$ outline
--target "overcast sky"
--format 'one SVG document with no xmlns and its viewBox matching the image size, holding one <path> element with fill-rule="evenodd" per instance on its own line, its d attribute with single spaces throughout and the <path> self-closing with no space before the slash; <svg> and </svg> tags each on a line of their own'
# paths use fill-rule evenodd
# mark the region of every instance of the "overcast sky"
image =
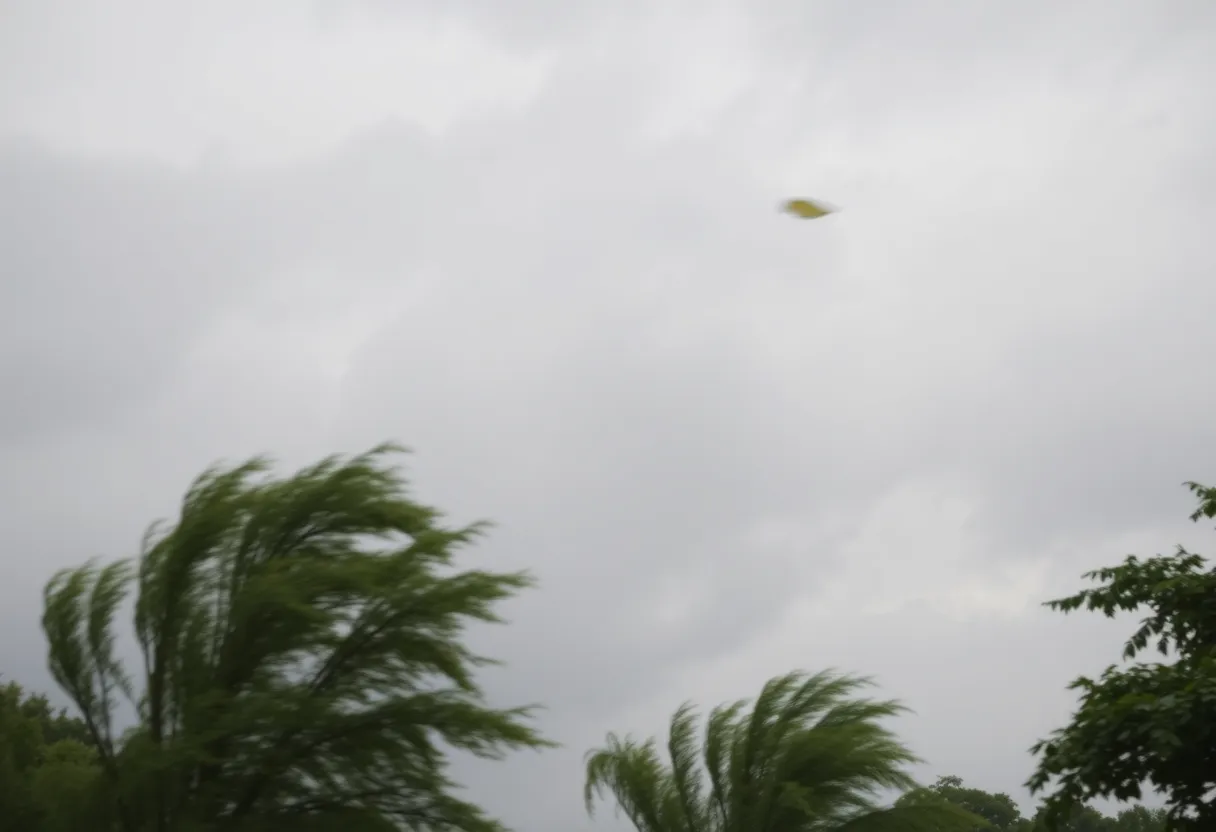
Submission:
<svg viewBox="0 0 1216 832">
<path fill-rule="evenodd" d="M 269 451 L 289 467 L 393 438 L 410 446 L 417 494 L 461 520 L 492 518 L 498 529 L 466 562 L 533 569 L 542 586 L 509 605 L 513 625 L 477 637 L 509 665 L 486 678 L 496 703 L 546 702 L 543 726 L 565 749 L 461 770 L 473 794 L 522 832 L 611 829 L 611 813 L 591 824 L 581 808 L 581 755 L 609 730 L 654 733 L 685 698 L 708 704 L 754 693 L 768 677 L 796 668 L 866 672 L 915 710 L 897 728 L 928 762 L 919 775 L 953 774 L 1024 800 L 1030 745 L 1068 717 L 1067 681 L 1115 660 L 1126 626 L 1043 611 L 1039 602 L 1077 588 L 1081 571 L 1184 543 L 1210 551 L 1211 528 L 1191 525 L 1184 480 L 1216 481 L 1216 327 L 1216 5 L 1206 0 L 1026 0 L 1006 3 L 770 0 L 311 0 L 0 0 L 0 674 L 49 688 L 39 617 L 42 585 L 57 567 L 134 552 L 146 523 L 170 514 L 190 479 L 210 462 Z M 778 214 L 779 200 L 807 193 L 844 209 L 812 224 Z"/>
</svg>

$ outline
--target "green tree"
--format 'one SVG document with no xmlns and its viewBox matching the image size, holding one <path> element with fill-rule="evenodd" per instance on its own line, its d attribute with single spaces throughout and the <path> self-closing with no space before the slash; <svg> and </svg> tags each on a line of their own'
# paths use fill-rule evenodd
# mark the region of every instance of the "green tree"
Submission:
<svg viewBox="0 0 1216 832">
<path fill-rule="evenodd" d="M 24 692 L 18 684 L 9 683 L 0 688 L 0 816 L 17 828 L 33 828 L 37 821 L 37 807 L 34 801 L 31 785 L 32 773 L 39 760 L 44 746 L 39 725 L 23 711 Z"/>
<path fill-rule="evenodd" d="M 1138 799 L 1145 782 L 1165 796 L 1172 829 L 1216 829 L 1216 805 L 1209 795 L 1216 786 L 1216 570 L 1208 567 L 1204 558 L 1178 547 L 1176 554 L 1141 560 L 1131 555 L 1121 565 L 1089 572 L 1085 577 L 1101 584 L 1047 604 L 1064 612 L 1083 608 L 1113 617 L 1116 613 L 1146 609 L 1148 614 L 1124 647 L 1124 659 L 1133 659 L 1152 643 L 1170 661 L 1108 667 L 1098 679 L 1078 678 L 1070 687 L 1080 691 L 1080 703 L 1069 724 L 1032 748 L 1040 760 L 1028 785 L 1033 792 L 1054 788 L 1047 800 L 1048 813 L 1055 815 L 1092 797 L 1109 797 L 1122 801 Z M 1216 517 L 1216 489 L 1188 483 L 1201 502 L 1191 519 Z"/>
<path fill-rule="evenodd" d="M 53 712 L 44 696 L 27 694 L 16 682 L 0 686 L 0 816 L 6 827 L 28 832 L 52 832 L 99 828 L 93 825 L 99 800 L 98 779 L 100 772 L 93 749 L 71 737 L 81 733 L 84 725 L 60 712 Z"/>
<path fill-rule="evenodd" d="M 20 685 L 12 681 L 5 687 L 23 718 L 32 720 L 38 724 L 42 742 L 48 745 L 52 745 L 62 740 L 69 739 L 88 745 L 89 740 L 88 730 L 83 721 L 76 717 L 70 716 L 65 708 L 54 709 L 45 695 L 24 691 Z"/>
<path fill-rule="evenodd" d="M 1003 832 L 1019 829 L 1023 819 L 1020 809 L 1009 795 L 1002 793 L 995 794 L 964 786 L 962 779 L 954 776 L 942 776 L 933 787 L 912 790 L 901 796 L 895 806 L 921 804 L 934 801 L 944 801 L 973 814 L 983 821 L 972 826 L 975 831 L 986 829 L 999 830 Z"/>
<path fill-rule="evenodd" d="M 1044 805 L 1036 814 L 1032 828 L 1036 832 L 1112 832 L 1115 821 L 1090 806 L 1078 805 L 1072 806 L 1057 814 L 1053 814 L 1051 807 Z"/>
<path fill-rule="evenodd" d="M 1118 813 L 1110 826 L 1111 832 L 1165 832 L 1167 825 L 1167 811 L 1162 808 L 1149 808 L 1141 805 L 1137 805 L 1123 810 Z"/>
<path fill-rule="evenodd" d="M 855 691 L 869 683 L 866 679 L 825 673 L 809 676 L 795 673 L 768 681 L 749 713 L 743 701 L 713 709 L 705 724 L 703 741 L 698 748 L 698 721 L 692 704 L 684 704 L 672 718 L 667 748 L 671 763 L 663 762 L 655 740 L 639 742 L 609 734 L 605 746 L 587 754 L 585 795 L 588 811 L 592 813 L 596 799 L 612 798 L 639 832 L 895 832 L 969 830 L 977 819 L 949 804 L 883 806 L 877 801 L 882 791 L 915 787 L 905 768 L 918 760 L 880 721 L 904 710 L 898 703 L 854 697 Z"/>
<path fill-rule="evenodd" d="M 40 764 L 34 771 L 31 780 L 31 793 L 39 811 L 38 832 L 80 832 L 84 830 L 110 830 L 113 826 L 95 749 L 74 739 L 63 739 L 47 746 Z"/>
<path fill-rule="evenodd" d="M 267 477 L 265 459 L 205 472 L 186 493 L 176 524 L 149 530 L 138 558 L 101 567 L 93 563 L 57 574 L 47 586 L 44 619 L 54 677 L 79 708 L 98 757 L 117 828 L 126 832 L 205 830 L 449 830 L 497 832 L 499 823 L 459 796 L 447 773 L 446 747 L 496 759 L 510 749 L 549 746 L 528 724 L 529 708 L 499 710 L 487 706 L 473 673 L 490 660 L 470 652 L 461 639 L 469 621 L 496 622 L 495 606 L 532 582 L 526 574 L 454 569 L 453 553 L 480 535 L 482 525 L 448 529 L 437 511 L 410 499 L 399 471 L 384 460 L 400 448 L 387 445 L 348 460 L 333 456 L 284 480 Z M 117 657 L 114 621 L 132 582 L 135 586 L 134 627 L 143 662 L 138 688 Z M 120 694 L 138 704 L 138 724 L 120 735 L 115 716 Z"/>
</svg>

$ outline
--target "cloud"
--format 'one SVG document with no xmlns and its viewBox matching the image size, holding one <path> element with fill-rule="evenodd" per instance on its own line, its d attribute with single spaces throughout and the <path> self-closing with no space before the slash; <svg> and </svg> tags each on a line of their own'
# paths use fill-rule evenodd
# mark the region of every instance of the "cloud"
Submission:
<svg viewBox="0 0 1216 832">
<path fill-rule="evenodd" d="M 208 317 L 270 254 L 257 238 L 257 219 L 244 211 L 241 189 L 147 165 L 109 165 L 79 161 L 17 145 L 0 154 L 0 175 L 5 183 L 0 196 L 0 250 L 6 279 L 0 291 L 0 363 L 8 403 L 0 417 L 0 433 L 17 440 L 30 431 L 107 416 L 113 408 L 134 405 L 173 371 L 180 354 Z"/>
<path fill-rule="evenodd" d="M 270 166 L 296 162 L 332 148 L 355 131 L 370 129 L 386 117 L 404 115 L 437 132 L 476 113 L 509 115 L 524 106 L 546 76 L 547 56 L 507 49 L 454 20 L 428 21 L 412 16 L 402 21 L 371 21 L 314 3 L 270 2 L 252 7 L 226 0 L 183 11 L 145 0 L 73 3 L 51 2 L 19 5 L 7 18 L 0 45 L 19 72 L 0 82 L 0 128 L 64 147 L 108 154 L 138 154 L 183 164 L 205 153 L 217 160 L 232 159 Z"/>
<path fill-rule="evenodd" d="M 42 684 L 37 592 L 52 570 L 98 553 L 129 554 L 147 521 L 170 514 L 189 479 L 209 462 L 271 450 L 288 466 L 395 437 L 410 445 L 418 494 L 464 521 L 488 516 L 499 526 L 469 562 L 534 569 L 543 587 L 509 604 L 510 627 L 474 633 L 478 646 L 509 661 L 487 677 L 496 702 L 547 702 L 544 727 L 567 748 L 504 766 L 461 765 L 472 790 L 519 828 L 579 828 L 579 755 L 608 731 L 657 731 L 676 704 L 751 695 L 774 673 L 833 665 L 870 674 L 918 711 L 899 725 L 936 772 L 1016 793 L 1031 768 L 1025 748 L 1067 715 L 1066 680 L 1116 657 L 1120 627 L 1047 614 L 1037 603 L 1075 588 L 1078 573 L 1121 556 L 1207 542 L 1178 483 L 1214 468 L 1205 359 L 1211 352 L 1213 198 L 1212 17 L 1202 4 L 1043 4 L 1004 9 L 782 3 L 562 5 L 266 4 L 240 18 L 229 3 L 184 10 L 132 1 L 57 15 L 53 3 L 21 5 L 0 51 L 26 81 L 0 86 L 0 214 L 0 363 L 8 405 L 0 417 L 0 526 L 6 530 L 4 673 Z M 822 222 L 797 223 L 775 212 L 780 199 L 805 192 L 844 207 Z"/>
</svg>

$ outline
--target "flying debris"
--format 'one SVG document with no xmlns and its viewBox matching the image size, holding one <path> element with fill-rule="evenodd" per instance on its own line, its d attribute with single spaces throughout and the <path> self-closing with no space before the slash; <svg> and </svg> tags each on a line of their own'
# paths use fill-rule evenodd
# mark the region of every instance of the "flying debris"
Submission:
<svg viewBox="0 0 1216 832">
<path fill-rule="evenodd" d="M 803 219 L 816 219 L 834 213 L 836 209 L 821 202 L 804 199 L 792 199 L 783 204 L 782 209 L 793 216 Z"/>
</svg>

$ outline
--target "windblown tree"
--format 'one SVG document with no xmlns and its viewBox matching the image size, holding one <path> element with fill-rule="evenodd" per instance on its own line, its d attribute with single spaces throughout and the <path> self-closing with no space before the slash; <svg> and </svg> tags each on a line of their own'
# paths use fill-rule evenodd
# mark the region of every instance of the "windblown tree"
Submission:
<svg viewBox="0 0 1216 832">
<path fill-rule="evenodd" d="M 744 700 L 712 710 L 698 743 L 698 720 L 692 704 L 681 706 L 672 719 L 666 748 L 671 762 L 664 762 L 654 739 L 642 742 L 609 734 L 605 746 L 587 754 L 585 795 L 588 812 L 593 812 L 596 799 L 611 799 L 639 832 L 916 832 L 969 832 L 980 819 L 946 802 L 885 807 L 880 801 L 882 793 L 916 786 L 905 768 L 919 761 L 881 722 L 905 709 L 897 703 L 856 697 L 857 690 L 870 684 L 867 679 L 826 672 L 809 676 L 797 672 L 768 681 L 750 712 Z"/>
<path fill-rule="evenodd" d="M 1170 660 L 1108 667 L 1098 679 L 1080 677 L 1070 686 L 1080 692 L 1080 704 L 1069 723 L 1032 748 L 1039 757 L 1038 766 L 1028 785 L 1032 792 L 1051 790 L 1045 803 L 1047 819 L 1058 818 L 1085 801 L 1099 796 L 1123 801 L 1138 800 L 1146 782 L 1166 798 L 1167 822 L 1171 829 L 1216 829 L 1216 621 L 1216 571 L 1202 557 L 1179 547 L 1175 555 L 1143 559 L 1128 556 L 1122 564 L 1085 574 L 1099 585 L 1047 604 L 1065 613 L 1082 608 L 1109 616 L 1145 609 L 1148 613 L 1124 647 L 1123 659 L 1133 659 L 1151 645 Z M 1216 489 L 1187 483 L 1201 503 L 1190 519 L 1216 518 Z"/>
<path fill-rule="evenodd" d="M 47 586 L 44 618 L 53 675 L 81 711 L 112 799 L 112 828 L 126 832 L 177 832 L 181 830 L 450 830 L 496 832 L 500 824 L 460 797 L 447 772 L 446 748 L 496 759 L 508 750 L 549 746 L 530 726 L 528 708 L 497 710 L 486 705 L 473 673 L 491 661 L 466 649 L 461 639 L 468 622 L 498 622 L 495 605 L 531 583 L 527 574 L 454 569 L 453 553 L 477 537 L 483 527 L 447 528 L 437 511 L 410 499 L 399 471 L 385 461 L 398 447 L 387 445 L 350 459 L 331 457 L 286 479 L 269 478 L 265 459 L 206 471 L 187 492 L 176 524 L 151 527 L 137 561 L 87 565 L 57 574 Z M 135 587 L 134 630 L 143 661 L 138 685 L 117 657 L 115 619 L 132 583 Z M 120 734 L 117 708 L 124 695 L 137 705 L 138 723 Z"/>
</svg>

